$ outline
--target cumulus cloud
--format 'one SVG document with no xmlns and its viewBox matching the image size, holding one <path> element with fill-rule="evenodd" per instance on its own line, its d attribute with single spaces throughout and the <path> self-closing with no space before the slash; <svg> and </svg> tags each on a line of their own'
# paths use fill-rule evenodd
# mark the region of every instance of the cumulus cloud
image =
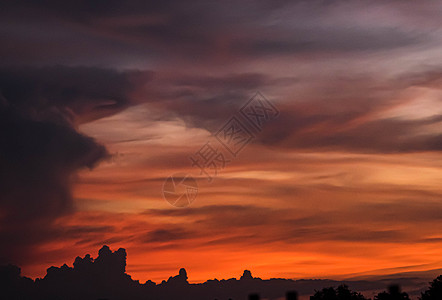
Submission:
<svg viewBox="0 0 442 300">
<path fill-rule="evenodd" d="M 71 189 L 72 180 L 78 170 L 85 168 L 92 168 L 109 155 L 105 147 L 93 139 L 77 131 L 76 124 L 106 116 L 122 110 L 129 104 L 129 94 L 132 87 L 131 74 L 95 68 L 52 67 L 39 69 L 27 68 L 0 70 L 0 92 L 3 100 L 0 110 L 0 188 L 2 195 L 0 202 L 1 213 L 0 240 L 6 247 L 2 247 L 0 254 L 1 261 L 15 261 L 24 258 L 32 245 L 51 236 L 51 224 L 57 218 L 71 212 L 73 208 Z"/>
</svg>

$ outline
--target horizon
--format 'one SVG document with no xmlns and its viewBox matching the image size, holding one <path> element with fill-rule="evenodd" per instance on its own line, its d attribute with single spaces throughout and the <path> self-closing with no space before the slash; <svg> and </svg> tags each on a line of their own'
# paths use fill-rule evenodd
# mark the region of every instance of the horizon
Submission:
<svg viewBox="0 0 442 300">
<path fill-rule="evenodd" d="M 136 299 L 154 295 L 167 299 L 174 299 L 178 296 L 183 296 L 187 299 L 196 299 L 208 297 L 234 298 L 259 297 L 262 293 L 265 299 L 283 299 L 284 293 L 287 300 L 306 300 L 321 293 L 329 294 L 331 289 L 337 292 L 341 288 L 355 294 L 358 300 L 366 300 L 357 297 L 379 297 L 383 293 L 387 293 L 386 297 L 396 297 L 392 294 L 402 293 L 403 299 L 415 299 L 427 293 L 429 285 L 437 286 L 435 282 L 442 283 L 442 272 L 438 272 L 434 278 L 400 277 L 361 279 L 336 280 L 330 279 L 305 279 L 271 278 L 267 279 L 253 276 L 251 270 L 244 270 L 239 278 L 219 278 L 215 277 L 199 283 L 190 282 L 186 268 L 180 268 L 179 271 L 158 283 L 150 280 L 143 282 L 131 277 L 126 270 L 127 253 L 124 248 L 112 250 L 107 245 L 103 245 L 95 258 L 88 254 L 76 257 L 72 267 L 65 264 L 59 267 L 51 266 L 44 277 L 31 280 L 22 274 L 19 267 L 9 264 L 0 267 L 2 295 L 13 297 L 24 297 L 23 299 L 38 299 L 42 297 L 66 297 L 70 299 L 77 299 L 79 295 L 83 299 L 95 299 L 100 296 L 108 295 L 113 299 L 127 299 L 129 294 Z M 68 291 L 74 286 L 83 286 L 75 291 Z M 430 299 L 438 299 L 436 293 Z"/>
<path fill-rule="evenodd" d="M 429 280 L 436 277 L 440 274 L 442 274 L 442 268 L 440 269 L 435 269 L 423 271 L 415 271 L 391 273 L 390 274 L 376 273 L 377 270 L 363 274 L 359 273 L 355 273 L 345 277 L 336 277 L 332 278 L 326 277 L 296 278 L 274 277 L 269 277 L 253 276 L 254 274 L 253 270 L 244 269 L 237 276 L 221 278 L 222 277 L 211 277 L 198 281 L 192 280 L 190 275 L 188 279 L 189 284 L 199 284 L 214 280 L 225 280 L 234 279 L 239 280 L 244 274 L 247 271 L 251 272 L 253 278 L 265 280 L 278 279 L 291 280 L 295 281 L 300 280 L 331 280 L 339 282 L 340 281 L 356 281 L 363 280 L 372 281 L 388 279 L 392 282 L 399 281 L 405 277 L 402 276 L 413 274 L 415 278 L 419 278 L 425 280 Z M 46 267 L 44 272 L 41 272 L 44 276 L 34 277 L 27 276 L 21 272 L 22 276 L 30 278 L 35 281 L 37 279 L 43 279 L 47 274 L 47 269 L 54 267 L 59 268 L 66 264 L 69 268 L 74 268 L 74 262 L 76 258 L 83 258 L 90 255 L 93 260 L 94 256 L 90 253 L 85 253 L 82 255 L 78 255 L 71 259 L 71 263 L 65 261 L 62 265 L 54 266 L 54 265 Z M 191 274 L 188 269 L 183 266 L 177 266 L 174 274 L 173 272 L 168 276 L 155 280 L 151 280 L 154 278 L 148 278 L 145 280 L 140 280 L 139 278 L 135 278 L 131 275 L 129 269 L 124 272 L 133 278 L 131 279 L 142 283 L 148 282 L 150 281 L 156 284 L 159 284 L 173 276 L 181 269 L 187 270 L 187 275 Z M 125 248 L 117 247 L 113 252 L 121 249 L 127 252 Z M 131 253 L 127 253 L 126 262 L 129 258 Z M 13 266 L 20 267 L 13 264 L 7 264 Z M 107 245 L 103 245 L 102 248 L 107 247 Z M 97 256 L 99 251 L 97 250 Z"/>
</svg>

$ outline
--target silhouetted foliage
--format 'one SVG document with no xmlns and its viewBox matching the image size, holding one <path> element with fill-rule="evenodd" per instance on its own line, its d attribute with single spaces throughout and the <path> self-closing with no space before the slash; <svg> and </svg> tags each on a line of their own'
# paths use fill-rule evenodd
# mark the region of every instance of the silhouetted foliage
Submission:
<svg viewBox="0 0 442 300">
<path fill-rule="evenodd" d="M 166 283 L 170 286 L 176 287 L 179 286 L 184 286 L 188 284 L 187 278 L 188 279 L 186 270 L 183 268 L 182 267 L 179 271 L 179 273 L 177 276 L 169 277 L 169 278 Z"/>
<path fill-rule="evenodd" d="M 422 294 L 420 298 L 422 300 L 441 300 L 442 298 L 442 275 L 440 276 L 439 276 L 430 283 L 430 286 L 428 290 L 427 290 L 423 293 Z"/>
<path fill-rule="evenodd" d="M 346 285 L 340 285 L 340 286 L 335 289 L 336 288 L 331 287 L 322 289 L 321 291 L 317 291 L 314 295 L 310 297 L 310 300 L 366 300 L 366 299 L 362 294 L 349 290 L 348 286 Z"/>
<path fill-rule="evenodd" d="M 28 299 L 32 296 L 31 292 L 34 286 L 34 283 L 31 278 L 21 277 L 21 270 L 19 267 L 12 265 L 5 266 L 0 266 L 0 299 L 6 299 L 10 300 L 21 299 Z"/>
<path fill-rule="evenodd" d="M 286 293 L 286 300 L 297 300 L 298 298 L 298 293 L 295 291 L 290 291 Z"/>
<path fill-rule="evenodd" d="M 252 277 L 251 271 L 247 270 L 244 270 L 243 274 L 240 278 L 240 280 L 253 280 L 253 275 Z"/>
<path fill-rule="evenodd" d="M 260 300 L 260 298 L 259 294 L 250 294 L 248 298 L 248 300 Z"/>
<path fill-rule="evenodd" d="M 382 292 L 375 296 L 375 300 L 410 300 L 410 299 L 407 293 L 403 292 L 401 292 L 400 287 L 397 285 L 393 285 L 389 287 L 389 291 L 387 292 Z"/>
<path fill-rule="evenodd" d="M 103 246 L 95 259 L 88 254 L 83 257 L 76 257 L 72 268 L 65 264 L 60 267 L 51 267 L 47 269 L 47 275 L 43 278 L 34 280 L 21 276 L 21 269 L 12 265 L 0 267 L 0 299 L 13 300 L 127 300 L 165 300 L 238 299 L 248 299 L 252 300 L 265 299 L 282 299 L 286 290 L 286 300 L 297 300 L 298 291 L 302 296 L 309 295 L 316 289 L 322 289 L 311 296 L 311 300 L 366 300 L 361 294 L 350 290 L 345 282 L 340 282 L 329 280 L 297 280 L 274 278 L 265 280 L 253 276 L 249 270 L 245 270 L 240 279 L 233 278 L 220 280 L 216 279 L 209 280 L 203 283 L 193 284 L 189 283 L 186 270 L 182 267 L 176 276 L 172 276 L 158 284 L 149 280 L 144 283 L 134 280 L 126 273 L 126 250 L 121 248 L 116 251 L 111 251 L 108 246 Z M 351 286 L 362 291 L 378 290 L 384 286 L 383 281 L 347 281 Z M 389 292 L 380 293 L 376 299 L 381 300 L 408 300 L 408 294 L 400 292 L 398 288 L 392 287 Z M 438 277 L 431 285 L 430 289 L 423 294 L 423 300 L 442 300 L 439 295 L 442 277 Z M 328 286 L 338 286 L 337 288 L 323 288 Z"/>
</svg>

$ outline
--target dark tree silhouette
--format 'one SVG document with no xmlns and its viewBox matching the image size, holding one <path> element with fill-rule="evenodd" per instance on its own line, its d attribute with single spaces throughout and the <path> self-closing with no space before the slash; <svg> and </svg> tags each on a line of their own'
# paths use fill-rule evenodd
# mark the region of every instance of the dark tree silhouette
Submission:
<svg viewBox="0 0 442 300">
<path fill-rule="evenodd" d="M 260 300 L 260 298 L 259 294 L 250 294 L 248 298 L 248 300 Z"/>
<path fill-rule="evenodd" d="M 251 271 L 247 270 L 244 270 L 243 274 L 240 278 L 240 280 L 253 280 L 253 275 L 252 277 Z"/>
<path fill-rule="evenodd" d="M 34 282 L 29 278 L 21 277 L 21 270 L 19 267 L 12 265 L 5 266 L 0 266 L 0 299 L 6 299 L 10 300 L 21 299 L 31 299 L 32 295 L 31 291 L 34 286 Z"/>
<path fill-rule="evenodd" d="M 286 300 L 297 300 L 298 298 L 298 293 L 295 291 L 288 291 L 286 294 Z"/>
<path fill-rule="evenodd" d="M 282 299 L 285 292 L 287 300 L 297 300 L 297 292 L 302 296 L 311 295 L 312 291 L 316 291 L 315 295 L 311 296 L 311 300 L 367 300 L 364 296 L 359 293 L 349 290 L 347 283 L 321 279 L 309 280 L 296 280 L 279 278 L 263 279 L 253 276 L 249 270 L 245 270 L 240 279 L 232 278 L 219 280 L 215 278 L 202 283 L 189 283 L 187 271 L 183 268 L 179 270 L 178 274 L 158 284 L 149 280 L 144 283 L 132 279 L 130 275 L 126 273 L 126 252 L 123 248 L 113 251 L 107 246 L 103 246 L 95 259 L 89 253 L 83 257 L 76 257 L 72 267 L 65 264 L 60 267 L 48 267 L 46 276 L 34 280 L 22 276 L 20 268 L 12 265 L 0 266 L 0 299 L 11 300 L 140 300 L 161 300 L 242 299 L 256 300 L 261 299 Z M 422 300 L 442 300 L 440 296 L 442 281 L 442 275 L 432 282 L 429 290 L 422 294 Z M 384 286 L 381 281 L 374 282 L 366 281 L 348 281 L 349 285 L 362 291 L 378 290 Z M 375 300 L 409 300 L 408 295 L 399 291 L 398 287 L 392 287 L 389 292 L 380 293 Z M 339 286 L 336 288 L 322 288 L 328 286 Z"/>
<path fill-rule="evenodd" d="M 182 267 L 179 271 L 179 273 L 177 276 L 169 277 L 168 281 L 167 279 L 167 284 L 177 286 L 184 286 L 188 284 L 188 278 L 186 270 L 183 268 Z"/>
<path fill-rule="evenodd" d="M 430 283 L 430 286 L 428 290 L 427 290 L 423 293 L 422 294 L 420 298 L 422 300 L 438 300 L 442 299 L 442 275 L 440 276 L 439 276 Z"/>
<path fill-rule="evenodd" d="M 375 300 L 410 300 L 410 299 L 407 293 L 403 292 L 401 292 L 400 287 L 397 285 L 393 285 L 389 287 L 389 291 L 387 292 L 382 292 L 375 296 Z"/>
<path fill-rule="evenodd" d="M 312 297 L 311 295 L 310 300 L 368 300 L 363 295 L 357 292 L 350 291 L 347 285 L 340 285 L 340 286 L 335 289 L 335 288 L 331 287 L 322 289 L 323 290 L 317 291 Z"/>
</svg>

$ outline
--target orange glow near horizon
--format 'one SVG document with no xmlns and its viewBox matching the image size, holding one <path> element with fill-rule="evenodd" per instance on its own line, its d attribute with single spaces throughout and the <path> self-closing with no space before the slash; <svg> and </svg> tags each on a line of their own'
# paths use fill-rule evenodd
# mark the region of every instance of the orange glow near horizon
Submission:
<svg viewBox="0 0 442 300">
<path fill-rule="evenodd" d="M 330 278 L 339 279 L 437 269 L 442 266 L 439 249 L 442 245 L 442 237 L 437 229 L 439 219 L 428 205 L 441 206 L 438 199 L 442 193 L 439 183 L 442 179 L 440 154 L 432 153 L 410 154 L 361 154 L 332 151 L 326 152 L 277 151 L 252 143 L 231 165 L 226 167 L 212 183 L 208 183 L 187 161 L 188 156 L 209 137 L 208 131 L 186 129 L 183 124 L 175 121 L 154 125 L 155 133 L 163 137 L 122 142 L 110 139 L 107 133 L 110 127 L 128 123 L 132 110 L 85 125 L 81 129 L 90 135 L 103 139 L 111 153 L 119 153 L 114 159 L 104 162 L 95 170 L 82 172 L 76 180 L 74 191 L 77 213 L 58 221 L 68 227 L 89 226 L 91 231 L 68 240 L 49 243 L 41 246 L 41 252 L 55 254 L 39 264 L 30 264 L 23 269 L 25 275 L 36 277 L 44 276 L 44 270 L 50 265 L 72 264 L 75 256 L 89 253 L 94 257 L 101 246 L 107 243 L 114 251 L 123 246 L 128 251 L 127 273 L 140 282 L 151 280 L 158 283 L 176 274 L 181 266 L 187 269 L 190 282 L 195 283 L 211 279 L 239 278 L 244 269 L 249 269 L 256 278 Z M 162 183 L 166 177 L 176 172 L 187 172 L 198 178 L 199 195 L 190 208 L 178 209 L 169 205 L 161 196 Z M 152 136 L 152 127 L 137 130 L 134 135 Z"/>
</svg>

